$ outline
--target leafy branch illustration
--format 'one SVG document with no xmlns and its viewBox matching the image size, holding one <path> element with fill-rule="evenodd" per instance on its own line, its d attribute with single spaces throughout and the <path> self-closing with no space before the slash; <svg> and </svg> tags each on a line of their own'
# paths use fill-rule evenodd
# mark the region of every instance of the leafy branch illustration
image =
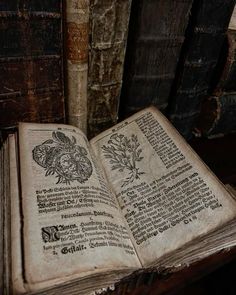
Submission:
<svg viewBox="0 0 236 295">
<path fill-rule="evenodd" d="M 103 145 L 102 148 L 105 158 L 109 159 L 109 162 L 112 166 L 112 170 L 119 170 L 117 171 L 122 172 L 125 170 L 129 172 L 129 176 L 125 180 L 122 187 L 127 185 L 135 180 L 140 178 L 140 175 L 144 174 L 137 166 L 137 162 L 139 162 L 144 158 L 141 156 L 142 150 L 140 144 L 136 135 L 132 134 L 130 138 L 128 138 L 121 134 L 116 133 L 111 136 L 107 146 Z"/>
</svg>

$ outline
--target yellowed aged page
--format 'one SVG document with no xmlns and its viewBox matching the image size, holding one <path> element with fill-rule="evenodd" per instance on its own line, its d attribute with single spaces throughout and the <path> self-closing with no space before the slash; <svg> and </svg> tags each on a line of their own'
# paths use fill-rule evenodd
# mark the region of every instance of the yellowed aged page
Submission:
<svg viewBox="0 0 236 295">
<path fill-rule="evenodd" d="M 25 264 L 24 265 L 26 281 L 32 290 L 35 284 L 55 279 L 60 282 L 76 277 L 103 271 L 107 269 L 120 269 L 141 266 L 129 237 L 116 199 L 110 190 L 100 168 L 94 157 L 89 144 L 83 133 L 71 126 L 47 124 L 33 124 L 21 123 L 19 129 L 21 180 L 22 196 Z"/>
<path fill-rule="evenodd" d="M 9 159 L 9 140 L 8 138 L 4 141 L 3 146 L 3 164 L 2 162 L 3 168 L 3 195 L 1 196 L 3 199 L 3 205 L 2 203 L 3 209 L 3 256 L 3 260 L 0 261 L 0 264 L 3 265 L 3 291 L 2 289 L 0 290 L 4 292 L 3 293 L 8 295 L 7 293 L 10 287 L 11 281 L 10 271 L 11 269 L 11 254 L 9 250 L 11 249 L 10 225 L 11 220 L 10 217 L 10 202 L 9 198 L 10 186 L 10 177 L 9 168 L 10 164 Z"/>
<path fill-rule="evenodd" d="M 222 185 L 197 156 L 162 114 L 153 107 L 140 112 L 98 136 L 91 141 L 91 145 L 104 167 L 107 177 L 115 192 L 131 232 L 132 239 L 140 259 L 144 266 L 177 249 L 195 238 L 212 230 L 236 216 L 236 204 Z"/>
<path fill-rule="evenodd" d="M 228 28 L 228 29 L 235 30 L 236 30 L 236 6 L 235 6 L 232 14 Z"/>
<path fill-rule="evenodd" d="M 23 276 L 23 271 L 22 267 L 23 263 L 22 258 L 21 232 L 21 225 L 20 204 L 20 200 L 19 189 L 17 161 L 16 142 L 16 134 L 10 134 L 9 137 L 9 142 L 10 176 L 10 188 L 11 210 L 11 246 L 12 244 L 11 251 L 11 266 L 12 272 L 11 276 L 12 286 L 12 290 L 13 294 L 22 294 L 26 291 L 24 287 Z"/>
</svg>

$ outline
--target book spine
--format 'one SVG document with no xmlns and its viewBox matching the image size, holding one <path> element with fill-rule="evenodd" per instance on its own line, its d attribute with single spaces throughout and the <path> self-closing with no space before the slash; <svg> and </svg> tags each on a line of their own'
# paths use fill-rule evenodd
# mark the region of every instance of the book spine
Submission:
<svg viewBox="0 0 236 295">
<path fill-rule="evenodd" d="M 101 131 L 111 126 L 117 122 L 118 114 L 119 101 L 122 82 L 123 68 L 130 11 L 131 0 L 125 0 L 117 1 L 113 0 L 101 1 L 90 0 L 90 38 L 89 61 L 88 92 L 88 136 L 90 137 L 94 136 Z"/>
<path fill-rule="evenodd" d="M 192 0 L 137 0 L 132 2 L 130 22 L 126 56 L 122 91 L 121 98 L 121 106 L 120 110 L 124 117 L 152 104 L 162 110 L 167 107 L 171 86 L 173 82 L 181 48 L 184 40 L 185 31 L 188 23 Z"/>
<path fill-rule="evenodd" d="M 217 1 L 211 0 L 195 0 L 193 6 L 191 20 L 181 55 L 175 85 L 172 90 L 172 101 L 171 99 L 168 115 L 172 122 L 184 137 L 188 139 L 192 136 L 192 129 L 200 112 L 202 100 L 207 97 L 210 91 L 212 82 L 225 36 L 235 3 L 235 0 L 221 0 Z"/>
<path fill-rule="evenodd" d="M 65 43 L 67 64 L 66 87 L 66 93 L 68 117 L 68 123 L 81 129 L 85 134 L 87 131 L 87 86 L 88 64 L 88 53 L 89 31 L 89 0 L 66 0 L 66 39 Z"/>
<path fill-rule="evenodd" d="M 236 91 L 235 79 L 236 77 L 236 30 L 232 30 L 228 29 L 227 36 L 225 44 L 225 50 L 224 48 L 225 55 L 223 69 L 221 73 L 218 85 L 216 87 L 216 92 L 221 91 L 219 90 L 228 91 Z"/>
<path fill-rule="evenodd" d="M 3 150 L 4 152 L 3 145 L 3 138 L 1 130 L 0 133 L 0 179 L 0 262 L 1 260 L 0 267 L 0 290 L 3 290 L 4 286 L 4 262 L 3 264 L 4 258 L 4 179 L 5 181 L 4 174 L 4 164 L 3 166 L 4 160 L 4 155 Z"/>
<path fill-rule="evenodd" d="M 0 85 L 0 127 L 2 128 L 15 126 L 18 121 L 43 122 L 64 122 L 64 105 L 62 63 L 62 1 L 24 1 L 2 1 L 0 5 L 0 70 L 1 74 Z"/>
<path fill-rule="evenodd" d="M 212 96 L 205 100 L 203 104 L 202 103 L 202 108 L 200 116 L 195 131 L 198 135 L 202 136 L 206 136 L 210 138 L 222 136 L 229 133 L 236 131 L 236 92 L 225 92 L 218 96 Z"/>
</svg>

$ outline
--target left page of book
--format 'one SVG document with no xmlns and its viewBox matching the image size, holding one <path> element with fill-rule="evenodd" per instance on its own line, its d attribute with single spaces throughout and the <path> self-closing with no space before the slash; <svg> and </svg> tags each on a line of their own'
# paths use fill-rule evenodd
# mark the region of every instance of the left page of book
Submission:
<svg viewBox="0 0 236 295">
<path fill-rule="evenodd" d="M 24 262 L 25 278 L 30 290 L 36 289 L 40 286 L 48 286 L 75 278 L 108 270 L 134 268 L 140 267 L 140 263 L 130 240 L 117 202 L 108 185 L 96 159 L 84 134 L 74 127 L 65 125 L 43 124 L 32 124 L 20 123 L 19 130 L 22 205 L 23 219 L 24 247 Z"/>
<path fill-rule="evenodd" d="M 21 222 L 20 201 L 19 180 L 18 176 L 17 153 L 17 141 L 16 134 L 9 134 L 9 155 L 10 177 L 10 195 L 11 217 L 11 228 L 10 232 L 11 236 L 11 280 L 12 284 L 11 289 L 14 294 L 22 294 L 26 291 L 24 287 L 22 261 L 23 257 L 22 256 L 21 229 Z"/>
<path fill-rule="evenodd" d="M 9 235 L 10 233 L 9 228 L 10 224 L 9 211 L 10 204 L 8 196 L 9 192 L 9 149 L 8 151 L 9 142 L 7 138 L 3 143 L 0 149 L 0 294 L 7 294 L 6 291 L 9 287 L 10 283 L 10 276 L 9 278 L 10 270 L 10 259 L 9 261 L 10 256 L 8 250 L 10 246 L 10 242 Z"/>
<path fill-rule="evenodd" d="M 10 225 L 11 221 L 10 216 L 10 201 L 9 197 L 10 183 L 9 178 L 10 180 L 9 169 L 9 141 L 7 137 L 3 145 L 3 176 L 2 174 L 3 180 L 3 193 L 2 197 L 3 203 L 2 202 L 3 210 L 3 217 L 2 215 L 3 221 L 3 258 L 0 263 L 3 264 L 3 290 L 0 289 L 2 291 L 4 295 L 9 295 L 8 290 L 10 289 L 11 281 L 10 271 L 11 267 L 10 251 L 8 250 L 11 248 L 10 231 Z"/>
</svg>

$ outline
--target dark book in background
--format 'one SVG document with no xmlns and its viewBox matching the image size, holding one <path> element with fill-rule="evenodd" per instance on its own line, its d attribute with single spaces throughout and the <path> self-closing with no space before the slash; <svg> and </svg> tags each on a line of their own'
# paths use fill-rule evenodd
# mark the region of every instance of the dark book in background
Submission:
<svg viewBox="0 0 236 295">
<path fill-rule="evenodd" d="M 36 0 L 28 1 L 4 0 L 0 2 L 0 106 L 0 128 L 12 127 L 16 125 L 18 121 L 43 122 L 64 122 L 64 104 L 62 68 L 62 1 L 55 0 L 41 1 Z"/>
<path fill-rule="evenodd" d="M 121 97 L 121 104 L 120 111 L 122 116 L 126 116 L 152 104 L 163 111 L 167 106 L 171 88 L 175 75 L 176 68 L 180 52 L 184 39 L 185 32 L 189 19 L 190 10 L 192 5 L 192 0 L 183 1 L 183 0 L 136 0 L 132 2 L 128 39 Z"/>
<path fill-rule="evenodd" d="M 235 3 L 235 0 L 200 0 L 202 1 L 195 0 L 192 9 L 192 15 L 179 63 L 178 71 L 176 78 L 175 85 L 172 90 L 172 101 L 171 99 L 168 115 L 172 122 L 184 137 L 188 139 L 192 137 L 192 130 L 199 115 L 203 99 L 209 95 L 215 75 L 216 68 L 220 54 L 225 38 L 225 36 Z"/>
<path fill-rule="evenodd" d="M 214 90 L 212 95 L 204 100 L 201 106 L 201 111 L 194 130 L 196 136 L 200 137 L 203 136 L 210 137 L 223 136 L 232 132 L 236 131 L 236 62 L 236 31 L 229 30 L 227 35 L 227 39 L 225 43 L 225 47 L 222 53 L 222 58 L 224 62 L 220 77 Z"/>
<path fill-rule="evenodd" d="M 212 96 L 208 98 L 203 102 L 200 115 L 197 124 L 195 131 L 198 136 L 204 136 L 211 137 L 222 136 L 236 131 L 236 92 L 224 92 L 219 95 Z"/>
<path fill-rule="evenodd" d="M 221 73 L 220 78 L 216 87 L 216 91 L 220 91 L 222 90 L 227 92 L 232 91 L 236 91 L 236 38 L 236 30 L 229 29 L 227 33 L 227 36 L 225 41 L 225 45 L 222 51 L 221 57 L 223 60 L 223 68 Z"/>
<path fill-rule="evenodd" d="M 4 268 L 5 266 L 3 262 L 4 260 L 4 230 L 1 226 L 0 231 L 0 262 L 1 260 L 0 269 L 0 290 L 4 290 L 3 289 L 5 283 L 4 272 Z M 1 181 L 0 192 L 0 224 L 3 224 L 4 222 L 4 196 L 4 183 L 5 182 Z M 4 156 L 2 152 L 0 155 L 0 174 L 4 173 L 3 172 L 3 166 Z M 1 136 L 0 138 L 0 147 L 2 147 L 1 140 Z M 0 134 L 1 135 L 1 132 Z"/>
<path fill-rule="evenodd" d="M 118 118 L 118 111 L 120 98 L 120 94 L 122 82 L 123 68 L 129 20 L 130 12 L 131 0 L 117 0 L 98 1 L 92 0 L 90 3 L 90 36 L 89 63 L 88 86 L 88 137 L 92 137 L 116 123 Z"/>
<path fill-rule="evenodd" d="M 211 137 L 223 136 L 236 131 L 236 57 L 236 44 L 235 9 L 229 25 L 229 27 L 221 53 L 218 65 L 216 78 L 215 81 L 215 86 L 212 95 L 204 100 L 201 107 L 201 112 L 196 124 L 195 134 L 200 137 L 202 136 Z"/>
</svg>

